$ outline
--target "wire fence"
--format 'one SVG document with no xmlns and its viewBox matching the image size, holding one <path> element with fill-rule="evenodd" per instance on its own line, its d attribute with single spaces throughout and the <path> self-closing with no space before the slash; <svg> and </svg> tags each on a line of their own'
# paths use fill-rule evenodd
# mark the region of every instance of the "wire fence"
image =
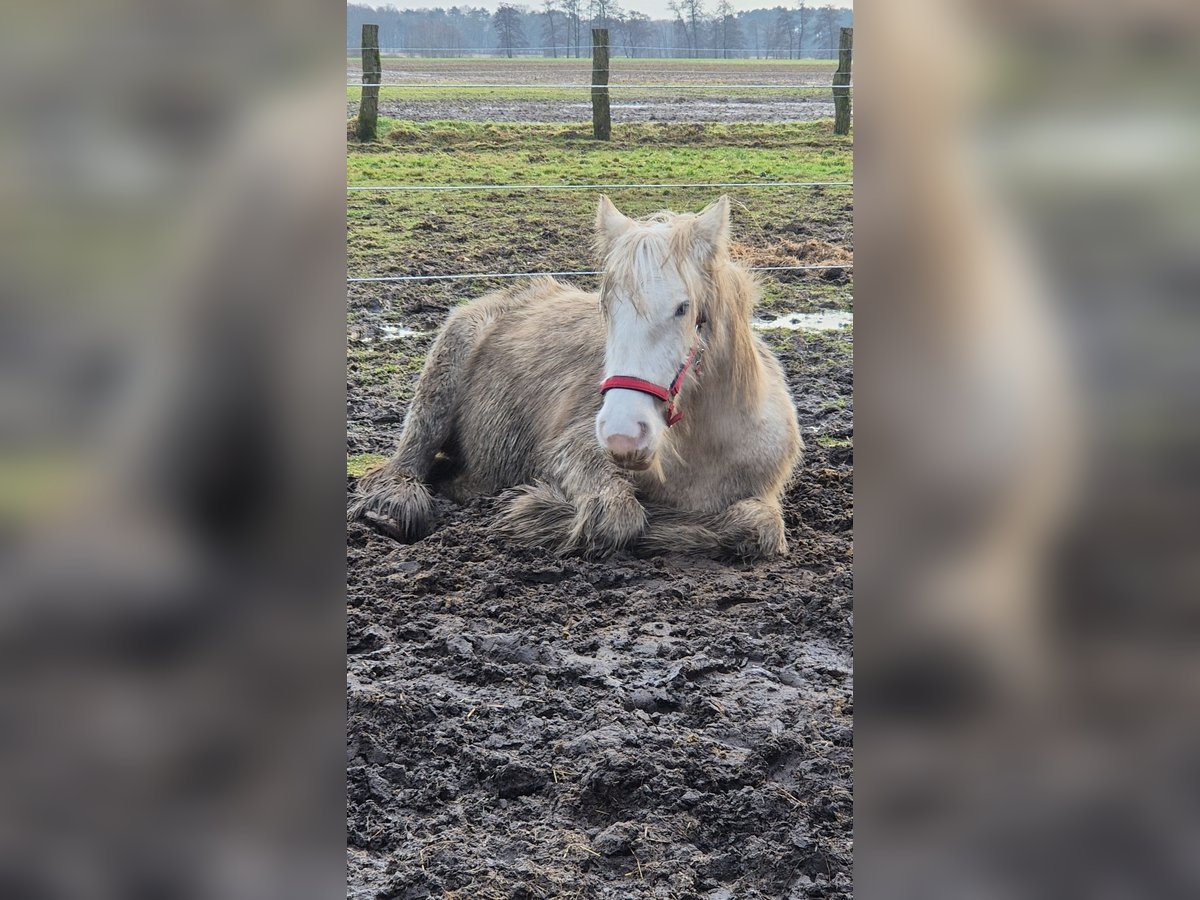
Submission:
<svg viewBox="0 0 1200 900">
<path fill-rule="evenodd" d="M 378 283 L 401 282 L 474 280 L 572 276 L 597 276 L 604 273 L 599 270 L 572 270 L 566 271 L 512 272 L 472 273 L 347 277 L 348 283 Z M 835 264 L 753 267 L 747 267 L 752 271 L 795 271 L 844 270 L 853 268 L 852 263 Z"/>
</svg>

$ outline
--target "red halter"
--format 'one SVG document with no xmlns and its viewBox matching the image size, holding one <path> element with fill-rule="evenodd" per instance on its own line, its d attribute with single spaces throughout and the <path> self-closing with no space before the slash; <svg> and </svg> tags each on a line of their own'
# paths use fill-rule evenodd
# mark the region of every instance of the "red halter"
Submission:
<svg viewBox="0 0 1200 900">
<path fill-rule="evenodd" d="M 665 388 L 652 382 L 631 376 L 613 376 L 603 381 L 599 390 L 602 395 L 613 389 L 623 389 L 637 391 L 659 399 L 667 404 L 665 415 L 667 427 L 672 426 L 683 419 L 683 413 L 675 408 L 674 401 L 680 390 L 688 372 L 692 366 L 698 352 L 700 343 L 699 332 L 671 385 Z M 697 323 L 698 330 L 704 323 L 704 319 Z"/>
</svg>

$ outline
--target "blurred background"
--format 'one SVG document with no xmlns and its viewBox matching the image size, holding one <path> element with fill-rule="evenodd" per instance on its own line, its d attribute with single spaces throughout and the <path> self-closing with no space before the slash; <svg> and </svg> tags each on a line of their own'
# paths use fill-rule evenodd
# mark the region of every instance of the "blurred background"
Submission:
<svg viewBox="0 0 1200 900">
<path fill-rule="evenodd" d="M 1200 8 L 1190 3 L 987 3 L 928 0 L 893 4 L 856 3 L 857 519 L 856 568 L 856 890 L 862 897 L 1178 897 L 1200 895 L 1197 693 L 1200 681 L 1196 478 L 1200 331 L 1200 107 L 1197 103 Z"/>
<path fill-rule="evenodd" d="M 343 891 L 344 853 L 344 173 L 344 6 L 302 2 L 18 3 L 7 6 L 0 50 L 0 667 L 0 897 L 330 897 Z"/>
<path fill-rule="evenodd" d="M 344 862 L 344 86 L 344 6 L 312 3 L 100 3 L 10 5 L 0 44 L 0 658 L 0 892 L 5 897 L 329 897 L 341 892 Z M 1197 511 L 1200 255 L 1200 16 L 1194 3 L 867 1 L 856 4 L 857 555 L 857 887 L 860 897 L 1193 897 L 1200 893 L 1200 784 Z"/>
</svg>

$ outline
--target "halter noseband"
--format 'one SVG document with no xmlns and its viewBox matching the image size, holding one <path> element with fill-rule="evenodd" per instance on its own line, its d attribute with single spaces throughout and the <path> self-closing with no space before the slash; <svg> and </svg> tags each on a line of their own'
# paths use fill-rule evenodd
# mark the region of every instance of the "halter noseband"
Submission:
<svg viewBox="0 0 1200 900">
<path fill-rule="evenodd" d="M 687 374 L 692 367 L 700 348 L 701 337 L 699 330 L 706 322 L 706 318 L 702 316 L 697 322 L 697 335 L 690 348 L 688 354 L 668 388 L 637 377 L 620 375 L 611 377 L 603 381 L 600 388 L 601 396 L 611 389 L 626 389 L 646 394 L 666 403 L 665 417 L 667 426 L 671 427 L 683 418 L 683 413 L 675 407 L 674 401 L 680 392 Z"/>
</svg>

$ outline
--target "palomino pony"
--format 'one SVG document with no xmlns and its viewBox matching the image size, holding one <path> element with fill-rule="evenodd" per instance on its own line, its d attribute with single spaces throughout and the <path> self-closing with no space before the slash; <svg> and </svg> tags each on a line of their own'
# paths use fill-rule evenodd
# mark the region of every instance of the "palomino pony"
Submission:
<svg viewBox="0 0 1200 900">
<path fill-rule="evenodd" d="M 752 274 L 729 258 L 729 202 L 725 196 L 698 214 L 659 213 L 639 222 L 626 217 L 604 196 L 599 203 L 596 242 L 604 263 L 599 297 L 549 278 L 485 296 L 454 310 L 430 350 L 393 459 L 361 479 L 349 516 L 371 520 L 401 540 L 419 540 L 434 524 L 430 482 L 451 497 L 494 494 L 509 488 L 499 525 L 516 542 L 549 547 L 561 555 L 603 556 L 624 549 L 643 552 L 681 551 L 744 559 L 778 556 L 787 550 L 780 500 L 803 448 L 796 415 L 780 364 L 750 328 L 758 291 Z"/>
</svg>

